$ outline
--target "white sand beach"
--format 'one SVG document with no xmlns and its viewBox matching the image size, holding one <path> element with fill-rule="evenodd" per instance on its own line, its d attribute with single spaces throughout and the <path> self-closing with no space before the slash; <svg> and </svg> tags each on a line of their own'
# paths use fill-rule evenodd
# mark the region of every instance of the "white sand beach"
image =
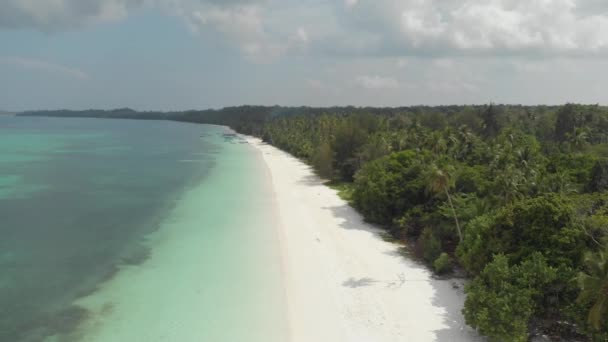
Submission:
<svg viewBox="0 0 608 342">
<path fill-rule="evenodd" d="M 278 208 L 278 230 L 284 271 L 290 341 L 317 342 L 360 341 L 364 342 L 409 341 L 474 341 L 483 340 L 465 324 L 461 311 L 464 300 L 462 285 L 454 289 L 455 280 L 436 280 L 425 267 L 400 255 L 398 245 L 382 240 L 379 230 L 364 222 L 359 214 L 337 195 L 336 191 L 325 186 L 309 167 L 292 156 L 254 138 L 247 138 L 250 144 L 260 151 L 271 175 Z"/>
</svg>

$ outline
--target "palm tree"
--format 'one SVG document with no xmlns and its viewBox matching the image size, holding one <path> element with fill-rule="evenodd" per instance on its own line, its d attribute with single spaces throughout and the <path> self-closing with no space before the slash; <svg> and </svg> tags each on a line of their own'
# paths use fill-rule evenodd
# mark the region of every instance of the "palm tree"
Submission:
<svg viewBox="0 0 608 342">
<path fill-rule="evenodd" d="M 559 193 L 564 194 L 568 194 L 577 193 L 576 189 L 572 185 L 568 173 L 564 172 L 556 172 L 555 174 L 551 174 L 543 175 L 545 178 L 545 190 L 551 192 Z"/>
<path fill-rule="evenodd" d="M 472 150 L 473 146 L 474 138 L 473 134 L 470 130 L 467 125 L 461 125 L 458 129 L 458 137 L 460 149 L 457 155 L 457 159 L 461 160 Z"/>
<path fill-rule="evenodd" d="M 435 194 L 445 194 L 447 198 L 449 204 L 454 218 L 460 242 L 463 240 L 460 225 L 453 204 L 449 191 L 450 188 L 454 186 L 454 182 L 447 168 L 441 169 L 434 164 L 429 175 L 428 190 Z"/>
<path fill-rule="evenodd" d="M 510 165 L 509 165 L 495 176 L 495 192 L 499 197 L 503 204 L 511 203 L 524 197 L 527 183 L 527 181 L 521 170 Z"/>
<path fill-rule="evenodd" d="M 408 136 L 407 131 L 397 131 L 399 132 L 392 133 L 392 139 L 391 137 L 392 143 L 391 150 L 394 151 L 400 151 L 404 150 L 407 146 L 407 140 Z"/>
<path fill-rule="evenodd" d="M 599 330 L 602 324 L 606 319 L 608 312 L 608 259 L 605 251 L 601 251 L 596 254 L 588 253 L 585 257 L 584 262 L 588 271 L 587 273 L 581 272 L 578 277 L 579 286 L 581 290 L 578 300 L 582 302 L 593 302 L 594 304 L 590 310 L 588 316 L 588 321 L 594 329 Z"/>
<path fill-rule="evenodd" d="M 576 128 L 572 134 L 568 133 L 566 135 L 569 141 L 570 146 L 571 150 L 581 151 L 588 145 L 589 135 L 589 129 L 585 128 Z"/>
</svg>

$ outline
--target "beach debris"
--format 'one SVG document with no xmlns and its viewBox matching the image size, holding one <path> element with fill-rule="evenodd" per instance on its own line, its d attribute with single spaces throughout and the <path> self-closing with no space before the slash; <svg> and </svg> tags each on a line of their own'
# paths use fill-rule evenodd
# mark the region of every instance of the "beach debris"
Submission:
<svg viewBox="0 0 608 342">
<path fill-rule="evenodd" d="M 401 273 L 397 275 L 398 280 L 388 282 L 387 284 L 387 288 L 399 288 L 405 283 L 406 279 L 404 274 L 402 273 Z"/>
<path fill-rule="evenodd" d="M 356 288 L 370 286 L 379 281 L 373 279 L 369 277 L 365 277 L 358 279 L 352 277 L 342 283 L 343 286 L 352 288 Z"/>
</svg>

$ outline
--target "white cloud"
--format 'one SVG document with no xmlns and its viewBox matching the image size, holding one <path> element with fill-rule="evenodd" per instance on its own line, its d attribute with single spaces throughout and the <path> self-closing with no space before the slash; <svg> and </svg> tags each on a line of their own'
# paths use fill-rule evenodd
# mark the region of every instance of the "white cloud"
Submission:
<svg viewBox="0 0 608 342">
<path fill-rule="evenodd" d="M 344 17 L 348 30 L 343 31 L 344 39 L 359 42 L 357 53 L 376 53 L 381 48 L 385 54 L 446 55 L 482 55 L 549 54 L 583 56 L 608 53 L 608 2 L 594 0 L 378 0 L 373 2 L 361 2 L 355 7 L 345 11 L 337 8 L 338 16 Z"/>
<path fill-rule="evenodd" d="M 89 78 L 88 74 L 76 68 L 51 63 L 46 61 L 35 59 L 16 57 L 0 57 L 0 64 L 4 64 L 17 67 L 24 69 L 33 71 L 50 73 L 71 78 L 83 80 Z"/>
<path fill-rule="evenodd" d="M 355 78 L 355 84 L 366 89 L 374 90 L 383 89 L 394 89 L 399 87 L 399 82 L 393 78 L 387 77 L 382 77 L 377 75 L 371 76 L 362 75 Z"/>
<path fill-rule="evenodd" d="M 272 43 L 269 38 L 264 28 L 258 7 L 252 6 L 225 7 L 207 4 L 197 9 L 192 11 L 185 15 L 185 17 L 196 31 L 201 30 L 213 30 L 235 43 L 246 56 L 263 61 L 263 58 L 273 58 L 277 55 L 281 55 L 281 47 Z"/>
<path fill-rule="evenodd" d="M 256 58 L 281 55 L 290 50 L 294 37 L 301 43 L 312 43 L 317 49 L 348 55 L 393 56 L 416 55 L 549 55 L 588 56 L 608 54 L 608 2 L 603 0 L 380 0 L 370 1 L 346 0 L 332 6 L 324 2 L 285 0 L 4 0 L 0 5 L 0 28 L 34 28 L 45 31 L 72 29 L 91 23 L 124 18 L 134 9 L 146 5 L 179 15 L 196 31 L 209 30 L 217 33 L 236 46 L 245 54 Z M 320 26 L 313 34 L 323 42 L 312 42 L 309 27 Z"/>
<path fill-rule="evenodd" d="M 195 1 L 181 0 L 156 0 L 160 7 L 183 18 L 195 33 L 211 32 L 225 41 L 230 45 L 236 46 L 241 53 L 250 60 L 262 63 L 271 62 L 293 47 L 305 45 L 309 39 L 308 32 L 302 27 L 292 27 L 288 28 L 293 34 L 276 33 L 288 31 L 283 28 L 277 31 L 269 32 L 268 17 L 269 13 L 264 0 L 257 1 L 237 0 L 232 1 L 206 0 Z"/>
<path fill-rule="evenodd" d="M 270 62 L 288 54 L 329 55 L 342 59 L 390 57 L 395 58 L 417 57 L 446 58 L 465 56 L 490 58 L 495 57 L 531 56 L 548 58 L 563 57 L 595 57 L 608 55 L 608 1 L 602 0 L 347 0 L 333 2 L 282 0 L 0 0 L 0 29 L 33 28 L 44 31 L 57 31 L 74 29 L 92 23 L 125 18 L 135 9 L 145 6 L 153 7 L 162 12 L 179 16 L 194 32 L 203 33 L 206 37 L 215 36 L 234 47 L 250 60 L 258 62 Z M 401 69 L 407 64 L 399 62 Z"/>
</svg>

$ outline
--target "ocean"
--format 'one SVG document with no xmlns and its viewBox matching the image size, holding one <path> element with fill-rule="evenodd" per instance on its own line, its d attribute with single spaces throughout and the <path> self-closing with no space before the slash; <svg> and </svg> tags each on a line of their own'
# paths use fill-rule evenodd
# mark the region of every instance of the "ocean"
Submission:
<svg viewBox="0 0 608 342">
<path fill-rule="evenodd" d="M 0 117 L 0 341 L 284 341 L 286 327 L 274 198 L 267 170 L 259 153 L 238 136 L 228 135 L 225 127 L 161 121 Z"/>
</svg>

